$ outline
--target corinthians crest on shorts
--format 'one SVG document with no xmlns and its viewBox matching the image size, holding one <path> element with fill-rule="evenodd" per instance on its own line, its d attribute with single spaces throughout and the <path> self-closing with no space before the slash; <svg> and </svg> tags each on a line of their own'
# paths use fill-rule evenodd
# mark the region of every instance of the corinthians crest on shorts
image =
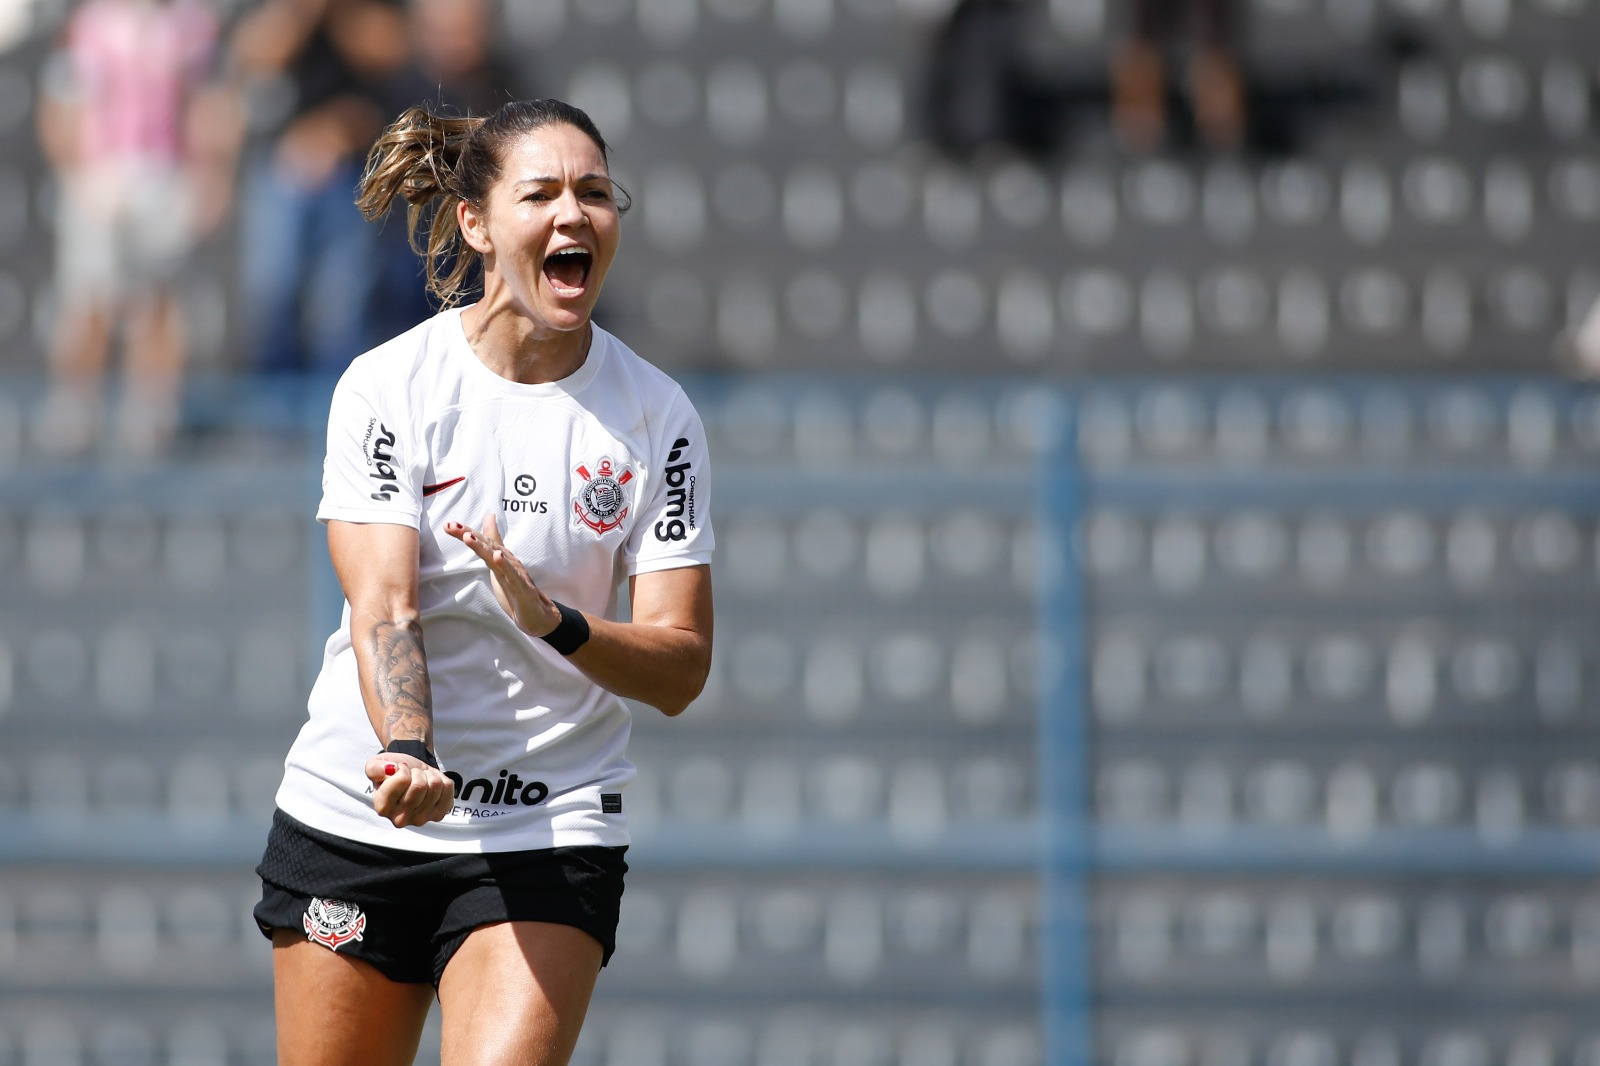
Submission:
<svg viewBox="0 0 1600 1066">
<path fill-rule="evenodd" d="M 632 471 L 625 468 L 618 472 L 611 456 L 603 456 L 590 468 L 590 464 L 581 464 L 574 469 L 583 482 L 573 506 L 575 518 L 598 534 L 603 535 L 619 527 L 627 516 L 629 508 L 626 488 L 633 478 Z"/>
<path fill-rule="evenodd" d="M 313 897 L 307 908 L 303 921 L 304 928 L 309 938 L 335 951 L 351 940 L 359 941 L 363 939 L 367 918 L 354 903 L 336 900 L 329 900 Z"/>
</svg>

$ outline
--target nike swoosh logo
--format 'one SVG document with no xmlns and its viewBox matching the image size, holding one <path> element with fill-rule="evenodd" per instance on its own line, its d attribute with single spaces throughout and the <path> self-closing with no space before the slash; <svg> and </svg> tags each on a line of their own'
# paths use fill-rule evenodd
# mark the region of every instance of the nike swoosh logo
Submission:
<svg viewBox="0 0 1600 1066">
<path fill-rule="evenodd" d="M 466 481 L 465 476 L 460 476 L 450 480 L 432 485 L 424 485 L 422 489 L 422 494 L 424 497 L 432 495 L 445 489 Z"/>
</svg>

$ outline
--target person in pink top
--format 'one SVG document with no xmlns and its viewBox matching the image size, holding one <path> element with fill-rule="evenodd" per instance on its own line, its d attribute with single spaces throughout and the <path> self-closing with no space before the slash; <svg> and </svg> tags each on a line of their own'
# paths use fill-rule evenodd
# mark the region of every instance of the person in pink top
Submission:
<svg viewBox="0 0 1600 1066">
<path fill-rule="evenodd" d="M 175 429 L 185 349 L 184 323 L 173 283 L 199 235 L 217 223 L 226 208 L 233 130 L 224 96 L 207 88 L 219 41 L 217 18 L 205 0 L 89 0 L 73 13 L 46 74 L 39 115 L 40 140 L 58 178 L 56 290 L 57 316 L 50 360 L 52 386 L 39 424 L 38 445 L 46 454 L 67 455 L 89 451 L 100 424 L 109 350 L 120 332 L 125 343 L 127 374 L 111 449 L 113 453 L 147 455 L 160 451 Z"/>
</svg>

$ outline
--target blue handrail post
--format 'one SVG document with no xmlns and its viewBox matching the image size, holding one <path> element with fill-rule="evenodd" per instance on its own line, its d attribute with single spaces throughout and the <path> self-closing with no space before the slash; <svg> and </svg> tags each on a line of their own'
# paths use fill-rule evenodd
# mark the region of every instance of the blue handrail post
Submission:
<svg viewBox="0 0 1600 1066">
<path fill-rule="evenodd" d="M 1090 830 L 1086 778 L 1088 732 L 1084 648 L 1087 628 L 1081 571 L 1074 542 L 1083 511 L 1083 478 L 1077 446 L 1075 407 L 1069 400 L 1053 447 L 1048 449 L 1036 483 L 1042 497 L 1038 511 L 1044 524 L 1038 572 L 1051 578 L 1040 595 L 1040 630 L 1042 637 L 1039 738 L 1043 870 L 1040 878 L 1044 929 L 1042 1016 L 1047 1066 L 1089 1066 L 1093 1060 L 1090 868 Z"/>
</svg>

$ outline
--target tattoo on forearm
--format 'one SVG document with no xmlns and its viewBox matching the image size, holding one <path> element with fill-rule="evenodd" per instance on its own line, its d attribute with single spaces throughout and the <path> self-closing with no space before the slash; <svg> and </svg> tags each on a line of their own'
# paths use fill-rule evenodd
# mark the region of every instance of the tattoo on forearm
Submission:
<svg viewBox="0 0 1600 1066">
<path fill-rule="evenodd" d="M 403 624 L 380 622 L 373 629 L 374 689 L 383 710 L 385 725 L 390 739 L 409 739 L 428 740 L 431 734 L 432 716 L 431 691 L 420 626 L 414 622 Z"/>
</svg>

